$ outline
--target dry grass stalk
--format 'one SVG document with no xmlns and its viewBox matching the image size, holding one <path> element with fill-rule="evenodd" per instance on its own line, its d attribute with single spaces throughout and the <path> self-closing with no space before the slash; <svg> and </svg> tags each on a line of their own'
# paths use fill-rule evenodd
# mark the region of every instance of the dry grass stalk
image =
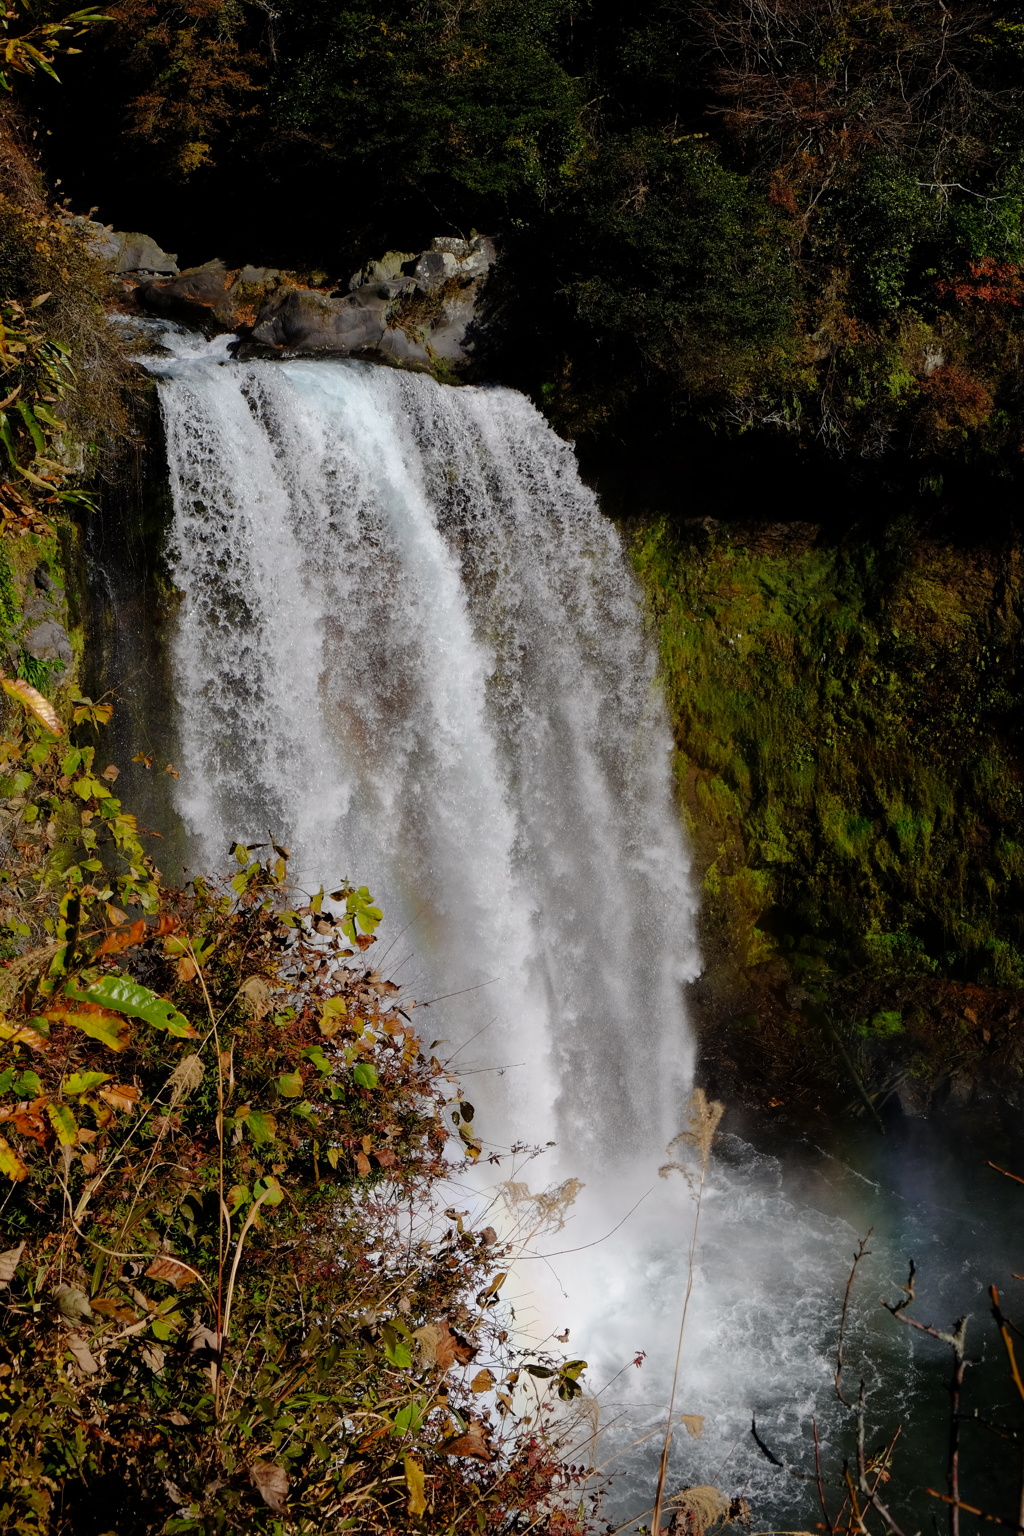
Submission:
<svg viewBox="0 0 1024 1536">
<path fill-rule="evenodd" d="M 685 1326 L 693 1284 L 695 1253 L 702 1198 L 715 1133 L 724 1112 L 724 1107 L 719 1101 L 708 1101 L 703 1089 L 697 1088 L 692 1094 L 688 1107 L 688 1128 L 673 1139 L 666 1150 L 670 1154 L 678 1146 L 691 1148 L 697 1155 L 696 1170 L 674 1160 L 666 1164 L 658 1171 L 663 1178 L 675 1169 L 683 1174 L 695 1196 L 696 1208 L 688 1256 L 687 1282 L 680 1324 L 669 1405 L 657 1485 L 652 1523 L 653 1536 L 660 1536 L 660 1520 L 663 1503 Z"/>
</svg>

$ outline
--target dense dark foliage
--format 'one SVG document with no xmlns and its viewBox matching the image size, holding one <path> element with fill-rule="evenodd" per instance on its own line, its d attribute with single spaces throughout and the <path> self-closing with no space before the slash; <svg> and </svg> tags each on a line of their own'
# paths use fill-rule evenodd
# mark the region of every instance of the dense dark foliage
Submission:
<svg viewBox="0 0 1024 1536">
<path fill-rule="evenodd" d="M 507 253 L 490 348 L 480 361 L 542 397 L 555 422 L 574 432 L 617 421 L 638 389 L 656 426 L 694 415 L 734 430 L 757 427 L 834 453 L 950 462 L 987 453 L 1012 466 L 1019 455 L 1021 219 L 1024 20 L 1020 8 L 913 0 L 850 7 L 827 0 L 722 0 L 694 7 L 662 2 L 643 12 L 566 0 L 476 0 L 472 3 L 341 4 L 341 0 L 147 0 L 113 7 L 102 45 L 62 68 L 67 87 L 56 110 L 48 99 L 49 160 L 78 207 L 100 201 L 102 214 L 121 225 L 141 222 L 191 261 L 221 256 L 310 267 L 339 278 L 383 246 L 411 248 L 439 231 L 498 230 Z"/>
</svg>

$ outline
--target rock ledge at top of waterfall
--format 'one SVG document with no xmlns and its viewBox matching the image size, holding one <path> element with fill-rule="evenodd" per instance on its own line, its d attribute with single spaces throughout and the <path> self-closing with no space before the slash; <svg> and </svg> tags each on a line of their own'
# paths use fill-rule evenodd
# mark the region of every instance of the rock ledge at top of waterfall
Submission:
<svg viewBox="0 0 1024 1536">
<path fill-rule="evenodd" d="M 391 251 L 354 274 L 344 289 L 335 284 L 313 287 L 278 269 L 249 266 L 231 270 L 219 259 L 179 272 L 175 257 L 166 253 L 147 235 L 120 233 L 85 218 L 72 219 L 130 307 L 193 324 L 210 335 L 234 332 L 239 338 L 234 350 L 244 356 L 313 354 L 364 357 L 415 370 L 458 376 L 468 366 L 475 336 L 480 331 L 480 292 L 498 254 L 493 240 L 487 236 L 435 238 L 428 250 L 417 253 Z"/>
</svg>

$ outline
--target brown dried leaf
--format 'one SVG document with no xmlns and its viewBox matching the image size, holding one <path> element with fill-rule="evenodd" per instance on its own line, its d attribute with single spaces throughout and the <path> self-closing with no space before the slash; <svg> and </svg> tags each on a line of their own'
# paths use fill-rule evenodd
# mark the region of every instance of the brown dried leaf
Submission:
<svg viewBox="0 0 1024 1536">
<path fill-rule="evenodd" d="M 0 1254 L 0 1287 L 6 1287 L 13 1279 L 26 1244 L 22 1243 L 18 1247 L 10 1249 Z"/>
<path fill-rule="evenodd" d="M 486 1443 L 484 1427 L 481 1421 L 472 1420 L 466 1433 L 445 1443 L 441 1448 L 449 1455 L 472 1457 L 485 1461 L 493 1460 L 493 1453 Z"/>
<path fill-rule="evenodd" d="M 283 1515 L 287 1513 L 287 1496 L 289 1485 L 288 1473 L 280 1465 L 263 1461 L 256 1461 L 249 1467 L 250 1479 L 264 1501 L 275 1514 Z"/>
<path fill-rule="evenodd" d="M 145 1343 L 141 1351 L 142 1360 L 154 1374 L 160 1374 L 164 1368 L 165 1360 L 165 1352 L 159 1345 L 151 1343 Z"/>
<path fill-rule="evenodd" d="M 114 1109 L 124 1113 L 133 1113 L 140 1098 L 140 1090 L 134 1086 L 112 1083 L 98 1089 L 99 1097 Z"/>
<path fill-rule="evenodd" d="M 198 967 L 191 957 L 186 955 L 176 962 L 175 971 L 179 981 L 188 982 L 194 979 L 198 973 Z"/>
<path fill-rule="evenodd" d="M 145 1272 L 147 1277 L 171 1283 L 177 1290 L 194 1283 L 199 1277 L 191 1267 L 176 1259 L 162 1254 L 151 1262 Z"/>
<path fill-rule="evenodd" d="M 366 1176 L 371 1170 L 371 1165 L 369 1159 L 364 1152 L 360 1151 L 357 1155 L 356 1159 L 357 1169 L 360 1176 Z"/>
<path fill-rule="evenodd" d="M 93 1311 L 103 1316 L 132 1324 L 139 1321 L 138 1315 L 128 1306 L 115 1298 L 107 1297 L 93 1298 L 91 1304 Z"/>
<path fill-rule="evenodd" d="M 495 1378 L 489 1369 L 484 1368 L 475 1375 L 470 1384 L 471 1392 L 478 1394 L 490 1391 L 495 1385 Z"/>
<path fill-rule="evenodd" d="M 86 1374 L 96 1374 L 99 1370 L 99 1366 L 91 1352 L 86 1336 L 78 1333 L 72 1333 L 67 1336 L 66 1346 L 73 1356 L 79 1368 Z"/>
<path fill-rule="evenodd" d="M 679 1416 L 679 1421 L 691 1437 L 698 1439 L 702 1438 L 705 1420 L 705 1415 L 697 1415 L 683 1414 Z"/>
</svg>

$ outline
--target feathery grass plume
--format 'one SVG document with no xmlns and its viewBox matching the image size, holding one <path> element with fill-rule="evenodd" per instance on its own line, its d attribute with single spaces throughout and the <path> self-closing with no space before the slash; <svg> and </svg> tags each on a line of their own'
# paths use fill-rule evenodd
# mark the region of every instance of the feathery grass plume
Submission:
<svg viewBox="0 0 1024 1536">
<path fill-rule="evenodd" d="M 506 1204 L 513 1209 L 520 1206 L 532 1206 L 534 1223 L 528 1235 L 521 1241 L 527 1242 L 541 1230 L 560 1231 L 564 1226 L 567 1215 L 584 1185 L 579 1179 L 569 1178 L 560 1184 L 535 1194 L 524 1182 L 510 1181 L 503 1184 L 501 1188 Z"/>
<path fill-rule="evenodd" d="M 728 1520 L 732 1512 L 731 1501 L 717 1489 L 709 1485 L 700 1485 L 681 1489 L 667 1501 L 673 1513 L 670 1529 L 691 1536 L 700 1536 Z"/>
<path fill-rule="evenodd" d="M 665 1177 L 674 1170 L 682 1173 L 695 1197 L 696 1209 L 688 1256 L 687 1283 L 682 1310 L 668 1411 L 653 1512 L 652 1529 L 654 1536 L 658 1536 L 672 1432 L 682 1347 L 693 1282 L 695 1252 L 703 1192 L 715 1133 L 724 1112 L 724 1105 L 717 1101 L 709 1101 L 702 1088 L 696 1088 L 691 1096 L 688 1106 L 688 1127 L 670 1142 L 666 1150 L 670 1155 L 676 1147 L 690 1147 L 698 1154 L 696 1171 L 680 1161 L 670 1161 L 659 1169 L 660 1176 Z M 695 1529 L 694 1536 L 701 1536 L 701 1527 Z"/>
</svg>

